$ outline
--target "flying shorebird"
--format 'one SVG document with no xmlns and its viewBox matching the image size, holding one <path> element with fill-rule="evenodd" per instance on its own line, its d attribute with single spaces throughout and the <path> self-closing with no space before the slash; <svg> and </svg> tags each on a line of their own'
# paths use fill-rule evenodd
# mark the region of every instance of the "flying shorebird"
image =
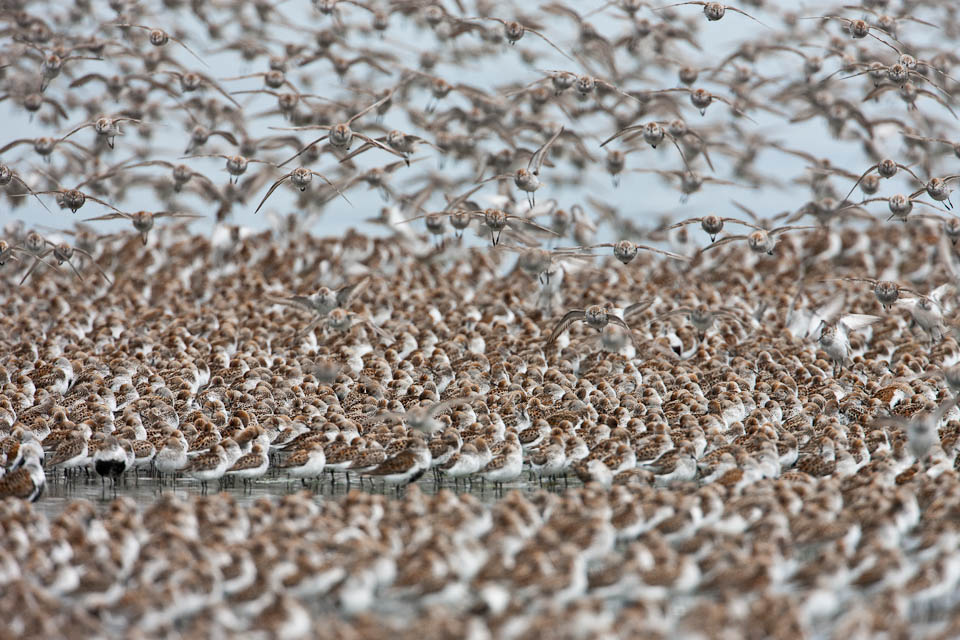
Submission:
<svg viewBox="0 0 960 640">
<path fill-rule="evenodd" d="M 540 171 L 550 149 L 555 142 L 564 131 L 564 127 L 562 125 L 548 140 L 531 155 L 526 168 L 520 168 L 511 174 L 501 174 L 485 179 L 481 183 L 493 180 L 513 179 L 516 187 L 527 193 L 528 203 L 532 209 L 535 205 L 535 192 L 544 184 L 539 180 Z"/>
<path fill-rule="evenodd" d="M 551 333 L 546 342 L 547 346 L 551 344 L 574 322 L 582 321 L 598 331 L 602 331 L 610 323 L 624 328 L 629 332 L 633 331 L 625 321 L 607 310 L 603 305 L 592 305 L 584 309 L 575 309 L 566 313 Z M 632 341 L 632 333 L 630 333 Z"/>
<path fill-rule="evenodd" d="M 953 285 L 948 282 L 937 287 L 927 295 L 917 295 L 917 297 L 906 299 L 901 299 L 896 302 L 897 305 L 908 307 L 913 322 L 923 330 L 930 337 L 931 343 L 940 341 L 943 336 L 943 318 L 945 310 L 943 298 L 949 292 Z"/>
<path fill-rule="evenodd" d="M 821 347 L 833 361 L 835 369 L 834 374 L 837 375 L 837 369 L 841 369 L 850 356 L 849 333 L 863 328 L 881 319 L 879 316 L 860 314 L 848 314 L 843 316 L 837 322 L 823 322 L 818 342 Z"/>
<path fill-rule="evenodd" d="M 939 426 L 944 417 L 956 406 L 959 399 L 955 396 L 946 400 L 933 410 L 915 414 L 909 418 L 895 415 L 881 417 L 876 421 L 881 424 L 893 425 L 901 428 L 907 436 L 907 449 L 922 466 L 932 447 L 940 443 Z"/>
<path fill-rule="evenodd" d="M 435 418 L 438 414 L 452 407 L 470 402 L 474 398 L 471 396 L 466 396 L 449 399 L 426 406 L 411 406 L 404 413 L 390 412 L 376 414 L 366 419 L 367 421 L 397 419 L 402 419 L 409 428 L 424 434 L 430 436 L 444 429 L 446 425 Z"/>
<path fill-rule="evenodd" d="M 906 293 L 913 295 L 921 295 L 913 289 L 901 286 L 895 282 L 870 278 L 839 278 L 841 279 L 830 279 L 835 280 L 859 283 L 866 283 L 872 285 L 874 295 L 884 310 L 887 310 L 901 298 L 901 294 Z"/>
<path fill-rule="evenodd" d="M 325 286 L 321 286 L 313 293 L 305 296 L 299 295 L 283 298 L 267 297 L 271 303 L 296 307 L 309 311 L 317 316 L 301 333 L 306 333 L 310 331 L 332 311 L 337 308 L 344 308 L 367 287 L 370 280 L 368 276 L 354 283 L 344 285 L 335 290 Z"/>
<path fill-rule="evenodd" d="M 649 322 L 659 321 L 674 315 L 686 314 L 688 319 L 697 331 L 698 336 L 701 341 L 704 339 L 706 333 L 714 323 L 716 319 L 721 317 L 731 319 L 741 326 L 743 325 L 743 321 L 734 309 L 724 307 L 712 309 L 704 305 L 699 305 L 695 307 L 680 307 L 659 315 Z"/>
<path fill-rule="evenodd" d="M 349 302 L 363 291 L 369 283 L 370 278 L 366 277 L 354 283 L 344 285 L 335 290 L 325 286 L 321 286 L 313 293 L 306 296 L 297 295 L 286 298 L 268 298 L 274 303 L 299 307 L 321 315 L 326 315 L 335 308 L 346 306 Z"/>
</svg>

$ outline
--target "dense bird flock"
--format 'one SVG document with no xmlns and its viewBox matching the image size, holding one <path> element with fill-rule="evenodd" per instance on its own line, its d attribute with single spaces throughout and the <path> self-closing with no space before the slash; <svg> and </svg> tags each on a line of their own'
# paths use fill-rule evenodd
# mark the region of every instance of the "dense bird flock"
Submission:
<svg viewBox="0 0 960 640">
<path fill-rule="evenodd" d="M 278 2 L 23 2 L 3 1 L 0 65 L 9 120 L 0 156 L 6 218 L 0 249 L 0 633 L 20 637 L 626 638 L 955 638 L 960 636 L 960 361 L 956 312 L 960 227 L 950 195 L 957 176 L 960 7 L 946 0 L 801 7 L 766 0 L 658 5 L 638 0 L 520 5 L 486 0 L 314 0 L 312 6 Z M 102 485 L 103 504 L 74 499 L 58 513 L 40 511 L 46 488 Z M 124 493 L 141 483 L 155 488 L 154 502 L 140 505 Z M 274 497 L 247 498 L 257 482 L 278 487 Z M 654 205 L 666 193 L 687 207 Z M 736 203 L 703 200 L 733 191 Z"/>
</svg>

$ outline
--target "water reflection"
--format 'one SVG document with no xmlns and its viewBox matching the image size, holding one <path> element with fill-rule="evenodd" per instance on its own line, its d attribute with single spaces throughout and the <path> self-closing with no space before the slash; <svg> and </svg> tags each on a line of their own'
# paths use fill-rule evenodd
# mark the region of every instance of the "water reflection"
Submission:
<svg viewBox="0 0 960 640">
<path fill-rule="evenodd" d="M 103 507 L 116 497 L 125 496 L 133 499 L 143 510 L 163 495 L 172 493 L 185 500 L 203 494 L 200 482 L 191 478 L 178 478 L 175 484 L 165 477 L 162 484 L 156 476 L 144 474 L 137 477 L 127 473 L 113 489 L 109 481 L 103 482 L 93 471 L 87 476 L 81 471 L 78 477 L 65 481 L 62 472 L 47 472 L 45 491 L 33 507 L 48 517 L 56 517 L 72 500 L 85 499 Z M 391 498 L 402 496 L 406 488 L 398 488 L 365 478 L 361 481 L 356 474 L 351 474 L 348 481 L 346 475 L 338 472 L 331 478 L 331 473 L 325 472 L 319 484 L 311 481 L 305 486 L 298 480 L 291 480 L 281 473 L 269 473 L 247 487 L 238 479 L 225 478 L 222 483 L 210 482 L 207 489 L 208 494 L 224 491 L 233 495 L 239 505 L 248 505 L 261 498 L 274 499 L 296 491 L 309 490 L 320 500 L 342 497 L 352 489 L 381 494 Z M 498 489 L 490 483 L 461 481 L 457 484 L 445 477 L 435 478 L 431 471 L 414 482 L 423 493 L 432 495 L 443 489 L 461 493 L 469 493 L 485 503 L 491 504 L 509 491 L 517 489 L 528 495 L 542 488 L 537 480 L 528 480 L 525 476 Z M 579 479 L 572 477 L 552 483 L 544 483 L 542 489 L 561 491 L 569 487 L 583 486 Z"/>
</svg>

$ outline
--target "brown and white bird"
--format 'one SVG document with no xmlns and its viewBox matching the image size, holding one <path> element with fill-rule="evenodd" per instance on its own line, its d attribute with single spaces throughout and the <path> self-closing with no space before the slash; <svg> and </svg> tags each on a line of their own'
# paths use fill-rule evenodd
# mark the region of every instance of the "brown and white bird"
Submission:
<svg viewBox="0 0 960 640">
<path fill-rule="evenodd" d="M 278 465 L 292 477 L 300 478 L 303 483 L 309 478 L 317 478 L 322 474 L 325 466 L 325 453 L 321 443 L 315 441 L 309 443 L 296 451 Z"/>
<path fill-rule="evenodd" d="M 34 451 L 25 456 L 22 466 L 0 477 L 0 498 L 14 497 L 29 501 L 36 501 L 43 492 L 45 485 L 45 474 L 39 458 Z"/>
<path fill-rule="evenodd" d="M 373 469 L 367 472 L 367 475 L 383 479 L 385 483 L 399 487 L 416 481 L 428 469 L 430 462 L 430 452 L 422 437 L 418 434 L 411 439 L 406 449 L 385 461 Z"/>
</svg>

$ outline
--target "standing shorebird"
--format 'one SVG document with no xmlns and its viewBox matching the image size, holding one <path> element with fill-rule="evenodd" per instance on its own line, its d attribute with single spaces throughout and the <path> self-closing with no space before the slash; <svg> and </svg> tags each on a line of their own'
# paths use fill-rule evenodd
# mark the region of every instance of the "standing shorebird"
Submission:
<svg viewBox="0 0 960 640">
<path fill-rule="evenodd" d="M 280 463 L 279 467 L 288 473 L 291 477 L 300 478 L 301 483 L 305 485 L 308 478 L 319 478 L 324 470 L 326 459 L 322 443 L 314 441 L 296 451 Z"/>
<path fill-rule="evenodd" d="M 265 449 L 261 444 L 257 443 L 251 447 L 250 452 L 241 456 L 225 473 L 234 476 L 240 477 L 243 481 L 244 486 L 248 488 L 252 486 L 253 480 L 262 477 L 266 472 L 269 466 L 269 458 Z"/>
<path fill-rule="evenodd" d="M 210 480 L 221 480 L 229 465 L 229 461 L 226 450 L 221 444 L 216 444 L 206 452 L 196 455 L 190 462 L 185 471 L 196 479 L 200 481 L 203 494 L 207 492 L 207 485 Z"/>
<path fill-rule="evenodd" d="M 373 469 L 366 472 L 369 476 L 382 478 L 384 482 L 395 486 L 398 492 L 401 487 L 414 482 L 422 476 L 430 465 L 430 454 L 429 449 L 421 436 L 417 434 L 410 441 L 406 449 L 386 460 Z"/>
<path fill-rule="evenodd" d="M 116 491 L 117 480 L 122 476 L 127 467 L 127 456 L 119 441 L 115 436 L 112 435 L 107 437 L 103 445 L 93 454 L 93 463 L 95 471 L 100 475 L 102 480 L 108 477 L 110 478 L 112 487 Z"/>
<path fill-rule="evenodd" d="M 14 497 L 29 501 L 35 501 L 42 495 L 45 485 L 45 474 L 39 458 L 34 452 L 30 452 L 24 459 L 23 463 L 19 468 L 0 477 L 0 498 Z"/>
</svg>

